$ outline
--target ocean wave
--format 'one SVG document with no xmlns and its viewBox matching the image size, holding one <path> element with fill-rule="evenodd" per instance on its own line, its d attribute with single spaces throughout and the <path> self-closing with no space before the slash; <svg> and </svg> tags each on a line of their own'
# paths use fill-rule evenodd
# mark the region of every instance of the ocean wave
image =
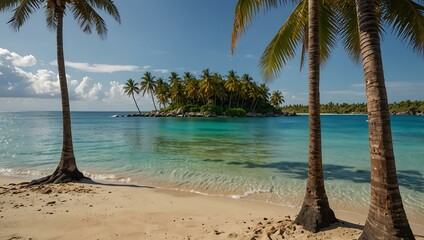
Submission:
<svg viewBox="0 0 424 240">
<path fill-rule="evenodd" d="M 268 190 L 258 189 L 251 189 L 240 195 L 230 195 L 231 198 L 236 199 L 241 199 L 246 198 L 254 194 L 271 193 L 273 193 L 273 186 L 270 186 L 272 187 Z"/>
<path fill-rule="evenodd" d="M 110 181 L 115 182 L 128 183 L 132 181 L 130 177 L 118 177 L 114 174 L 106 174 L 92 173 L 84 171 L 83 170 L 83 174 L 88 177 L 95 180 L 99 180 Z"/>
</svg>

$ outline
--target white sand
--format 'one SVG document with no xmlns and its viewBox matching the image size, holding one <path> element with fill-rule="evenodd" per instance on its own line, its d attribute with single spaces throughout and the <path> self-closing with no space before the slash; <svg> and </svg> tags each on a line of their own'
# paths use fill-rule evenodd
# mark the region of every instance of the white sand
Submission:
<svg viewBox="0 0 424 240">
<path fill-rule="evenodd" d="M 162 239 L 282 239 L 278 234 L 283 234 L 284 239 L 357 239 L 363 226 L 366 216 L 344 211 L 336 211 L 336 217 L 345 222 L 333 225 L 328 229 L 314 235 L 291 222 L 300 209 L 258 202 L 220 197 L 205 196 L 189 193 L 136 186 L 128 186 L 113 184 L 104 185 L 86 184 L 65 184 L 40 186 L 29 188 L 18 185 L 8 185 L 12 183 L 20 183 L 22 179 L 6 177 L 0 177 L 0 239 Z M 424 225 L 411 223 L 414 233 L 418 239 L 424 239 Z"/>
</svg>

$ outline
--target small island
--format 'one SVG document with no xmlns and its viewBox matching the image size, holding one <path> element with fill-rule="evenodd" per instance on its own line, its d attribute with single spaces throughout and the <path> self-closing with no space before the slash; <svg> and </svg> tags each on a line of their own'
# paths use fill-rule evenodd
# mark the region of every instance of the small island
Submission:
<svg viewBox="0 0 424 240">
<path fill-rule="evenodd" d="M 240 78 L 233 69 L 224 76 L 218 73 L 211 73 L 209 69 L 205 69 L 197 79 L 191 72 L 185 72 L 182 78 L 175 72 L 171 72 L 168 79 L 157 78 L 147 71 L 143 76 L 140 83 L 130 79 L 126 83 L 123 89 L 126 94 L 134 100 L 138 113 L 125 115 L 115 115 L 115 117 L 266 117 L 295 116 L 308 113 L 308 105 L 296 105 L 280 106 L 285 102 L 282 92 L 278 90 L 271 92 L 267 85 L 256 83 L 249 74 L 243 74 Z M 331 103 L 321 104 L 321 113 L 342 114 L 367 114 L 366 103 Z M 412 101 L 408 100 L 389 104 L 391 115 L 424 115 L 424 101 Z M 140 94 L 144 97 L 147 93 L 151 98 L 154 107 L 154 111 L 142 113 L 139 108 L 135 95 Z"/>
<path fill-rule="evenodd" d="M 200 77 L 196 78 L 191 72 L 185 72 L 182 78 L 175 72 L 172 71 L 167 81 L 162 78 L 157 78 L 150 72 L 146 72 L 139 83 L 129 79 L 123 89 L 128 96 L 133 98 L 135 104 L 139 114 L 131 114 L 125 116 L 132 117 L 214 117 L 222 116 L 233 117 L 296 116 L 296 113 L 292 112 L 283 111 L 281 104 L 285 101 L 281 91 L 277 90 L 271 93 L 268 87 L 264 84 L 257 84 L 249 74 L 244 74 L 240 78 L 234 70 L 230 70 L 226 76 L 216 73 L 211 73 L 209 69 L 205 69 Z M 142 113 L 134 96 L 141 93 L 143 97 L 147 94 L 151 96 L 154 110 L 148 113 Z M 157 102 L 159 109 L 155 106 Z"/>
</svg>

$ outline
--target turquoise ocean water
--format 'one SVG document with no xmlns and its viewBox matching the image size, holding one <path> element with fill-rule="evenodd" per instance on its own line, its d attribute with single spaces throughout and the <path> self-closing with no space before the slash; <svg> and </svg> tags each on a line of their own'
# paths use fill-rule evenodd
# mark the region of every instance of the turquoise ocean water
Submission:
<svg viewBox="0 0 424 240">
<path fill-rule="evenodd" d="M 141 184 L 211 195 L 216 195 L 262 201 L 289 206 L 301 206 L 306 185 L 308 150 L 308 116 L 266 118 L 114 118 L 112 112 L 72 112 L 74 147 L 79 169 L 88 176 L 95 179 Z M 367 117 L 360 115 L 324 115 L 321 117 L 324 171 L 327 194 L 333 208 L 359 212 L 363 214 L 367 214 L 370 190 L 368 133 Z M 51 173 L 59 161 L 62 141 L 61 134 L 61 112 L 0 112 L 0 174 L 35 178 Z M 408 216 L 412 221 L 424 222 L 424 117 L 414 116 L 392 116 L 392 128 L 397 168 L 401 192 Z"/>
</svg>

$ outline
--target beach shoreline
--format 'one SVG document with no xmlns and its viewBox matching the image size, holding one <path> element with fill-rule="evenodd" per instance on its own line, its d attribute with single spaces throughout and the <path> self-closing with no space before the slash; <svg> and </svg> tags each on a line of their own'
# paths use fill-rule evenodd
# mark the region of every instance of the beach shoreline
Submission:
<svg viewBox="0 0 424 240">
<path fill-rule="evenodd" d="M 275 229 L 284 229 L 286 239 L 307 239 L 311 238 L 322 239 L 356 239 L 359 235 L 367 216 L 341 210 L 335 210 L 337 218 L 343 221 L 317 234 L 313 234 L 291 223 L 300 209 L 261 202 L 214 196 L 206 196 L 193 193 L 128 184 L 103 182 L 99 184 L 91 184 L 77 183 L 50 185 L 40 187 L 26 188 L 19 185 L 9 185 L 29 180 L 21 178 L 0 176 L 0 221 L 0 239 L 72 239 L 76 238 L 85 239 L 251 239 L 255 236 L 259 239 L 267 234 L 278 236 Z M 412 230 L 418 239 L 423 239 L 424 234 L 423 225 L 411 223 Z"/>
</svg>

